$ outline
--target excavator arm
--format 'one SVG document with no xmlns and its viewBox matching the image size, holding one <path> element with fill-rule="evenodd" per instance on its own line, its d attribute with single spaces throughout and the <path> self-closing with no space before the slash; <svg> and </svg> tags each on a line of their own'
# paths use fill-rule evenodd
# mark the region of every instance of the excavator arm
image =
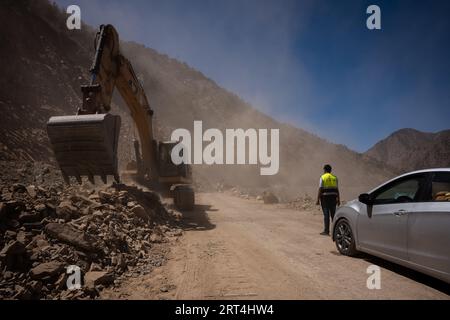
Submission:
<svg viewBox="0 0 450 320">
<path fill-rule="evenodd" d="M 96 37 L 95 45 L 96 51 L 91 70 L 91 81 L 89 85 L 82 86 L 83 100 L 82 105 L 74 116 L 51 117 L 47 124 L 47 131 L 58 163 L 66 180 L 69 181 L 69 176 L 74 176 L 81 182 L 81 176 L 86 175 L 92 182 L 94 176 L 100 176 L 106 182 L 106 175 L 114 175 L 117 181 L 119 178 L 117 164 L 117 148 L 120 126 L 120 117 L 108 114 L 114 89 L 117 88 L 128 108 L 138 131 L 141 148 L 142 159 L 136 159 L 139 163 L 138 169 L 140 175 L 145 175 L 151 179 L 157 179 L 158 175 L 156 144 L 153 138 L 152 118 L 153 114 L 144 91 L 136 75 L 130 62 L 120 52 L 118 35 L 113 25 L 102 25 Z"/>
<path fill-rule="evenodd" d="M 102 25 L 96 39 L 96 52 L 93 64 L 91 68 L 91 74 L 93 78 L 98 84 L 83 87 L 83 107 L 79 112 L 83 113 L 87 109 L 89 114 L 99 106 L 105 110 L 109 110 L 114 88 L 117 88 L 128 108 L 137 128 L 141 145 L 141 149 L 142 159 L 137 159 L 139 172 L 140 175 L 146 175 L 152 179 L 157 179 L 156 151 L 153 136 L 153 125 L 152 123 L 153 111 L 150 107 L 144 90 L 134 71 L 130 61 L 121 54 L 119 47 L 119 38 L 115 28 L 111 25 Z M 98 99 L 91 108 L 89 104 L 91 94 L 95 97 L 97 93 Z M 100 86 L 101 90 L 97 91 L 96 86 Z"/>
<path fill-rule="evenodd" d="M 152 120 L 153 114 L 142 86 L 137 77 L 129 60 L 120 53 L 118 34 L 112 25 L 101 25 L 95 41 L 96 52 L 91 69 L 91 80 L 89 85 L 82 86 L 83 99 L 81 107 L 77 111 L 77 115 L 51 117 L 47 124 L 47 133 L 58 164 L 67 183 L 70 183 L 70 177 L 74 176 L 78 182 L 82 182 L 82 176 L 86 176 L 94 184 L 94 177 L 99 175 L 105 184 L 108 175 L 112 175 L 119 181 L 117 154 L 120 128 L 120 117 L 109 113 L 113 93 L 116 87 L 128 107 L 139 134 L 140 148 L 138 141 L 134 141 L 138 173 L 138 177 L 144 177 L 155 183 L 169 188 L 174 198 L 174 204 L 179 208 L 189 210 L 194 207 L 195 199 L 194 191 L 191 185 L 191 168 L 186 164 L 175 165 L 171 160 L 170 154 L 173 147 L 177 142 L 162 142 L 158 143 L 154 140 Z"/>
</svg>

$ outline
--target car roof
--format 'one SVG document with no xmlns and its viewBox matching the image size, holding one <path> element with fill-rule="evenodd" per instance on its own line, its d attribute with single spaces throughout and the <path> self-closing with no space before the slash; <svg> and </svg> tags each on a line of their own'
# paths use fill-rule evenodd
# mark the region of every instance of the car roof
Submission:
<svg viewBox="0 0 450 320">
<path fill-rule="evenodd" d="M 371 193 L 381 187 L 387 184 L 400 178 L 414 174 L 424 173 L 435 172 L 450 172 L 450 168 L 429 168 L 431 169 L 426 169 L 413 171 L 405 173 L 401 175 L 395 177 L 387 181 L 372 189 L 369 193 Z"/>
<path fill-rule="evenodd" d="M 436 172 L 440 172 L 444 171 L 446 172 L 450 172 L 450 168 L 429 168 L 431 169 L 426 169 L 414 171 L 403 174 L 397 177 L 405 176 L 411 174 L 419 173 Z"/>
</svg>

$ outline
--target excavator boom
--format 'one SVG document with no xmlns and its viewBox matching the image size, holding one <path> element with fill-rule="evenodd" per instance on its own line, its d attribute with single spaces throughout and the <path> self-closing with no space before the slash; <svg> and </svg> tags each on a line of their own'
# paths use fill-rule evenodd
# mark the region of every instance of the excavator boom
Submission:
<svg viewBox="0 0 450 320">
<path fill-rule="evenodd" d="M 100 176 L 105 183 L 108 175 L 114 176 L 117 181 L 119 180 L 117 151 L 120 128 L 120 117 L 109 113 L 113 91 L 116 87 L 127 105 L 138 129 L 141 146 L 142 159 L 140 168 L 141 174 L 146 175 L 151 178 L 157 178 L 157 169 L 152 130 L 152 112 L 143 89 L 130 63 L 120 52 L 118 34 L 112 25 L 101 25 L 96 38 L 96 50 L 94 59 L 91 69 L 91 81 L 89 85 L 82 86 L 83 102 L 76 115 L 51 117 L 47 124 L 47 132 L 57 161 L 66 181 L 70 181 L 72 175 L 80 182 L 82 176 L 87 176 L 89 180 L 94 181 L 94 176 Z"/>
<path fill-rule="evenodd" d="M 129 60 L 122 55 L 119 48 L 119 36 L 112 25 L 102 25 L 96 37 L 96 50 L 94 59 L 91 69 L 91 80 L 89 85 L 82 86 L 83 99 L 81 107 L 77 111 L 77 115 L 51 117 L 47 124 L 47 133 L 56 158 L 65 180 L 68 184 L 72 175 L 80 184 L 83 176 L 87 176 L 93 184 L 95 176 L 100 176 L 105 184 L 108 176 L 112 175 L 119 182 L 118 165 L 118 146 L 121 117 L 109 113 L 113 91 L 117 88 L 128 108 L 136 126 L 140 139 L 134 143 L 136 156 L 137 174 L 139 178 L 149 179 L 152 183 L 168 186 L 174 197 L 175 206 L 185 209 L 192 209 L 195 201 L 194 192 L 191 185 L 191 171 L 189 166 L 184 164 L 175 165 L 171 160 L 170 155 L 174 142 L 162 142 L 158 143 L 154 140 L 152 122 L 153 112 L 149 105 L 147 98 Z"/>
</svg>

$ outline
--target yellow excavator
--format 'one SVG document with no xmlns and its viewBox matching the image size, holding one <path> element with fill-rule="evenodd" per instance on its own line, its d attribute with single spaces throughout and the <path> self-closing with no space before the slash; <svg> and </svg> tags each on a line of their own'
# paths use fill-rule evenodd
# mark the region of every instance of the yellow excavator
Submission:
<svg viewBox="0 0 450 320">
<path fill-rule="evenodd" d="M 112 95 L 116 86 L 129 110 L 138 132 L 140 142 L 135 139 L 134 146 L 136 161 L 135 169 L 137 177 L 166 188 L 174 198 L 174 205 L 183 210 L 189 210 L 194 207 L 195 197 L 192 185 L 192 176 L 191 167 L 187 164 L 175 165 L 171 159 L 171 151 L 177 142 L 158 142 L 154 139 L 152 123 L 153 111 L 150 107 L 144 90 L 137 77 L 129 60 L 120 53 L 118 33 L 112 25 L 101 25 L 95 39 L 96 52 L 91 69 L 91 79 L 90 84 L 81 87 L 83 98 L 82 105 L 77 111 L 76 115 L 51 117 L 47 123 L 47 131 L 54 154 L 66 183 L 70 183 L 70 177 L 75 177 L 78 182 L 82 183 L 82 176 L 86 176 L 94 184 L 94 176 L 100 176 L 103 182 L 107 183 L 107 176 L 113 176 L 117 183 L 120 179 L 118 168 L 118 144 L 121 121 L 120 116 L 110 114 Z"/>
</svg>

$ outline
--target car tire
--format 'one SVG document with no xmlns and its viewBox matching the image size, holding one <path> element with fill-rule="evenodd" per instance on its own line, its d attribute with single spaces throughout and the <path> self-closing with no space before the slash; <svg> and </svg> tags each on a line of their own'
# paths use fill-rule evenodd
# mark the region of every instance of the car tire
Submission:
<svg viewBox="0 0 450 320">
<path fill-rule="evenodd" d="M 355 238 L 352 230 L 350 225 L 346 219 L 342 219 L 337 222 L 333 232 L 334 232 L 334 238 L 336 245 L 337 250 L 342 254 L 348 256 L 355 256 L 358 252 L 356 249 Z"/>
</svg>

